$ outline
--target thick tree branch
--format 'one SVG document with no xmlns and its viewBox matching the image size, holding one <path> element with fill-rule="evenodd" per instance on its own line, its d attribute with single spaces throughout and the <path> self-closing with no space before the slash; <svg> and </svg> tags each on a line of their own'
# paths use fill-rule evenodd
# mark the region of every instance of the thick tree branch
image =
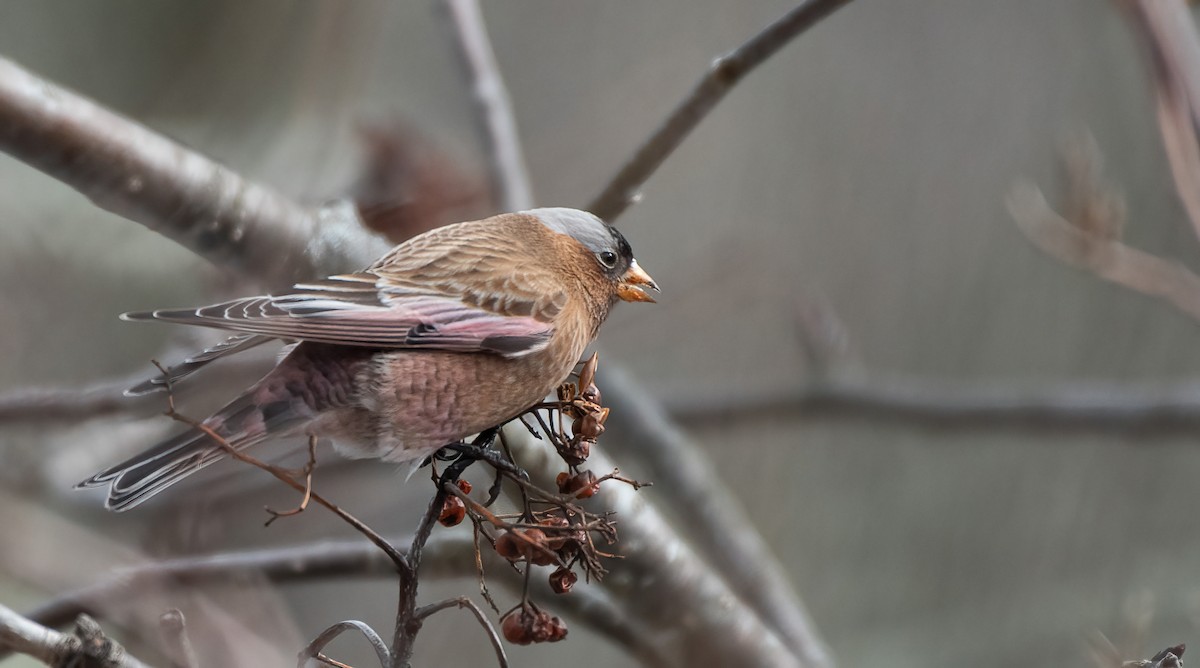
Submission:
<svg viewBox="0 0 1200 668">
<path fill-rule="evenodd" d="M 131 383 L 125 380 L 107 381 L 93 386 L 77 387 L 26 387 L 0 393 L 0 424 L 6 425 L 52 421 L 59 425 L 77 422 L 103 416 L 130 412 L 134 407 L 147 404 L 124 397 L 123 392 Z"/>
<path fill-rule="evenodd" d="M 602 485 L 591 501 L 595 512 L 613 511 L 620 519 L 619 559 L 609 563 L 610 573 L 598 584 L 626 614 L 635 620 L 633 624 L 651 627 L 661 655 L 672 657 L 669 665 L 818 666 L 794 654 L 727 585 L 678 535 L 670 523 L 645 500 L 642 494 L 623 484 Z M 562 460 L 521 426 L 506 428 L 505 436 L 516 460 L 530 475 L 534 484 L 553 490 L 555 477 L 562 469 Z M 587 465 L 592 470 L 612 470 L 614 463 L 593 449 Z"/>
<path fill-rule="evenodd" d="M 41 79 L 8 60 L 0 59 L 0 149 L 78 190 L 98 206 L 161 233 L 218 265 L 233 268 L 274 285 L 362 266 L 383 252 L 386 247 L 360 225 L 352 207 L 340 206 L 317 212 L 307 211 L 270 188 L 245 180 L 233 171 L 83 97 Z"/>
<path fill-rule="evenodd" d="M 392 560 L 372 543 L 360 540 L 342 540 L 175 559 L 141 564 L 113 571 L 103 580 L 82 589 L 64 593 L 28 612 L 28 618 L 38 624 L 50 627 L 65 627 L 80 614 L 101 614 L 104 602 L 153 590 L 151 584 L 169 582 L 190 585 L 227 582 L 240 576 L 258 574 L 278 584 L 341 578 L 395 578 L 396 569 Z M 534 594 L 572 619 L 611 639 L 649 666 L 666 665 L 668 661 L 646 631 L 638 627 L 597 587 L 579 586 L 568 596 L 554 596 L 544 582 L 537 582 Z M 436 532 L 425 544 L 421 576 L 429 578 L 473 577 L 475 573 L 474 543 L 471 537 L 461 532 Z M 522 582 L 492 550 L 483 553 L 491 579 L 513 592 L 519 592 Z M 410 536 L 388 540 L 393 545 L 405 545 L 411 542 Z"/>
<path fill-rule="evenodd" d="M 846 3 L 850 0 L 802 0 L 796 7 L 733 51 L 717 59 L 684 99 L 667 118 L 635 152 L 601 192 L 588 204 L 587 209 L 601 218 L 612 223 L 633 203 L 642 185 L 661 165 L 737 83 L 747 74 L 772 56 L 793 39 Z"/>
<path fill-rule="evenodd" d="M 104 637 L 98 626 L 85 616 L 78 619 L 75 634 L 65 634 L 43 626 L 23 617 L 7 607 L 0 605 L 0 652 L 14 652 L 30 656 L 50 666 L 66 666 L 83 665 L 101 668 L 147 668 L 145 664 L 129 654 L 119 645 Z"/>
<path fill-rule="evenodd" d="M 478 2 L 474 0 L 445 0 L 445 6 L 453 27 L 453 40 L 467 76 L 471 82 L 478 111 L 480 130 L 490 149 L 493 180 L 504 211 L 529 210 L 533 205 L 534 199 L 510 98 L 499 69 Z"/>
<path fill-rule="evenodd" d="M 683 524 L 700 552 L 709 559 L 737 593 L 807 666 L 832 666 L 832 658 L 778 561 L 707 459 L 699 454 L 701 450 L 668 415 L 662 405 L 621 368 L 606 363 L 599 381 L 611 411 L 608 424 L 620 438 L 606 439 L 605 445 L 609 451 L 622 457 L 636 457 L 646 462 L 649 476 L 663 492 L 655 496 L 666 501 L 677 516 L 689 520 Z"/>
</svg>

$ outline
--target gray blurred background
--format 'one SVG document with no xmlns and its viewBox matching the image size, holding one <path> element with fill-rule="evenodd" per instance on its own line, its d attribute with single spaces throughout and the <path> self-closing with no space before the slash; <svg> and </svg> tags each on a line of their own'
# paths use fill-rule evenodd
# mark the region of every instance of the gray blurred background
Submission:
<svg viewBox="0 0 1200 668">
<path fill-rule="evenodd" d="M 619 307 L 600 337 L 608 361 L 630 368 L 656 393 L 679 405 L 706 398 L 797 389 L 811 379 L 797 322 L 806 305 L 823 304 L 843 322 L 859 378 L 916 378 L 1029 389 L 1069 380 L 1164 382 L 1196 377 L 1200 328 L 1170 308 L 1059 265 L 1027 244 L 1006 212 L 1003 199 L 1018 178 L 1034 179 L 1055 199 L 1059 148 L 1076 132 L 1091 130 L 1129 204 L 1129 243 L 1197 267 L 1200 247 L 1176 200 L 1157 129 L 1143 54 L 1114 4 L 1092 0 L 926 0 L 906 3 L 856 0 L 746 79 L 646 186 L 644 200 L 620 221 L 643 264 L 665 289 L 657 307 Z M 861 418 L 775 415 L 695 421 L 689 426 L 783 563 L 842 666 L 1087 666 L 1087 634 L 1100 631 L 1133 655 L 1196 640 L 1200 614 L 1199 449 L 1194 439 L 986 429 L 930 430 Z M 0 53 L 308 203 L 347 194 L 362 175 L 365 154 L 358 126 L 401 119 L 469 170 L 487 172 L 469 97 L 433 2 L 175 2 L 0 1 Z M 494 45 L 514 100 L 539 202 L 582 207 L 711 61 L 787 10 L 789 2 L 711 0 L 563 3 L 510 0 L 485 6 Z M 141 227 L 98 210 L 68 187 L 0 155 L 0 388 L 79 383 L 152 371 L 147 359 L 184 340 L 169 327 L 120 323 L 117 312 L 212 300 L 238 287 L 193 255 Z M 0 600 L 19 609 L 95 577 L 103 561 L 75 532 L 159 556 L 350 535 L 344 525 L 316 510 L 262 529 L 262 504 L 284 507 L 294 500 L 255 472 L 218 467 L 175 499 L 115 517 L 101 511 L 99 498 L 69 491 L 72 482 L 172 429 L 162 419 L 60 428 L 53 424 L 0 428 L 4 522 L 20 522 L 21 544 L 0 551 Z M 297 643 L 280 651 L 287 658 L 326 624 L 354 616 L 386 628 L 395 603 L 391 583 L 334 582 L 282 588 L 232 586 L 211 596 L 234 617 L 252 597 L 264 643 Z M 322 485 L 344 505 L 391 534 L 405 531 L 426 494 L 382 464 L 335 465 Z M 420 665 L 488 665 L 490 651 L 475 629 L 455 616 L 433 622 L 418 642 Z M 564 644 L 513 650 L 516 665 L 621 665 L 629 659 L 581 628 Z M 429 585 L 427 597 L 476 591 L 468 579 Z M 344 639 L 333 647 L 349 661 L 368 661 L 359 643 Z M 33 567 L 55 557 L 68 565 L 66 574 Z"/>
</svg>

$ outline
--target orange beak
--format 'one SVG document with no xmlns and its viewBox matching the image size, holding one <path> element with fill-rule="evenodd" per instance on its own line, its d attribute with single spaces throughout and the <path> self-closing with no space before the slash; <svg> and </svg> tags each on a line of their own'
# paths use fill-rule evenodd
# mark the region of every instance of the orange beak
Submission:
<svg viewBox="0 0 1200 668">
<path fill-rule="evenodd" d="M 659 288 L 652 278 L 639 266 L 635 259 L 620 280 L 617 290 L 617 296 L 621 299 L 628 302 L 655 302 L 654 298 L 649 295 L 645 290 L 647 288 L 656 292 L 660 292 Z"/>
</svg>

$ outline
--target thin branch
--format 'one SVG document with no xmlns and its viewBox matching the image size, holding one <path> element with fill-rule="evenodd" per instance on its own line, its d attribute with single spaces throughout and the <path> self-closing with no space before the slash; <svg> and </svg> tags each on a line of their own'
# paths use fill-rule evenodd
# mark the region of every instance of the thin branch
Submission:
<svg viewBox="0 0 1200 668">
<path fill-rule="evenodd" d="M 40 78 L 8 60 L 0 59 L 0 149 L 78 190 L 98 206 L 161 233 L 217 265 L 233 268 L 277 286 L 339 270 L 360 268 L 387 248 L 361 226 L 351 205 L 311 212 L 271 189 L 244 179 L 233 171 L 83 97 Z"/>
<path fill-rule="evenodd" d="M 502 668 L 508 668 L 509 663 L 501 640 L 495 628 L 487 618 L 483 611 L 469 598 L 460 596 L 455 598 L 447 599 L 437 603 L 421 607 L 416 612 L 417 618 L 424 619 L 440 611 L 453 607 L 469 610 L 484 630 L 496 654 L 498 665 Z"/>
<path fill-rule="evenodd" d="M 733 394 L 689 395 L 674 393 L 664 398 L 664 405 L 674 419 L 690 425 L 719 424 L 730 420 L 774 418 L 821 419 L 888 422 L 933 430 L 991 430 L 1000 429 L 1166 436 L 1194 435 L 1200 426 L 1200 383 L 1148 384 L 1089 382 L 1028 386 L 945 381 L 927 379 L 866 377 L 828 380 L 809 387 Z"/>
<path fill-rule="evenodd" d="M 511 101 L 499 69 L 482 14 L 477 0 L 443 0 L 453 27 L 454 43 L 467 77 L 471 80 L 481 128 L 481 134 L 488 143 L 492 159 L 493 184 L 500 193 L 499 200 L 504 211 L 516 211 L 532 208 L 534 200 Z"/>
<path fill-rule="evenodd" d="M 0 605 L 0 652 L 15 652 L 30 656 L 50 666 L 82 665 L 97 666 L 104 668 L 147 668 L 145 664 L 127 653 L 124 648 L 104 636 L 96 623 L 85 616 L 78 618 L 75 634 L 65 634 L 43 626 L 23 617 L 7 607 Z"/>
<path fill-rule="evenodd" d="M 602 370 L 600 383 L 606 392 L 606 400 L 612 410 L 607 424 L 621 437 L 608 439 L 605 446 L 614 454 L 641 459 L 647 464 L 646 476 L 657 483 L 656 499 L 662 499 L 679 517 L 688 519 L 684 524 L 692 540 L 737 593 L 807 666 L 831 666 L 833 662 L 828 649 L 816 631 L 802 602 L 789 581 L 785 572 L 732 493 L 722 482 L 716 471 L 699 448 L 668 415 L 662 405 L 621 368 L 610 363 Z"/>
<path fill-rule="evenodd" d="M 1131 24 L 1141 37 L 1148 50 L 1154 84 L 1158 121 L 1178 194 L 1197 234 L 1200 235 L 1200 138 L 1197 127 L 1200 122 L 1200 40 L 1192 13 L 1185 0 L 1123 0 L 1119 3 L 1127 8 Z"/>
<path fill-rule="evenodd" d="M 169 382 L 167 386 L 169 408 L 166 415 L 204 433 L 230 457 L 240 462 L 248 464 L 266 472 L 303 495 L 305 500 L 311 499 L 331 512 L 360 533 L 382 550 L 393 562 L 403 577 L 408 563 L 404 555 L 365 523 L 322 496 L 314 492 L 306 485 L 296 480 L 284 469 L 269 464 L 234 447 L 210 426 L 182 415 L 175 410 L 171 386 Z"/>
<path fill-rule="evenodd" d="M 777 52 L 794 38 L 850 1 L 848 0 L 803 0 L 793 9 L 733 51 L 717 59 L 684 99 L 634 153 L 604 189 L 592 200 L 586 209 L 612 224 L 634 201 L 642 185 L 678 147 L 695 128 L 743 77 Z"/>
<path fill-rule="evenodd" d="M 398 601 L 391 648 L 391 668 L 405 668 L 409 666 L 414 647 L 415 639 L 422 626 L 423 620 L 417 613 L 416 603 L 419 584 L 418 576 L 425 546 L 429 539 L 433 525 L 439 517 L 445 496 L 444 492 L 439 489 L 432 497 L 410 543 L 409 549 L 402 560 L 400 577 Z"/>
<path fill-rule="evenodd" d="M 137 565 L 114 571 L 102 581 L 79 590 L 66 593 L 28 612 L 30 619 L 47 626 L 61 627 L 83 612 L 96 613 L 96 603 L 144 590 L 146 583 L 170 580 L 193 584 L 213 581 L 220 582 L 242 574 L 257 573 L 276 583 L 283 583 L 345 577 L 393 577 L 397 571 L 392 559 L 372 543 L 356 540 L 320 542 L 291 547 L 263 549 L 174 559 Z M 473 574 L 473 559 L 470 541 L 463 537 L 438 535 L 427 543 L 425 551 L 436 567 L 426 569 L 426 574 L 449 577 Z M 389 543 L 402 544 L 407 538 Z"/>
<path fill-rule="evenodd" d="M 1116 239 L 1092 233 L 1057 214 L 1049 205 L 1039 189 L 1031 184 L 1021 184 L 1014 189 L 1008 200 L 1009 210 L 1022 232 L 1044 252 L 1069 265 L 1091 271 L 1100 278 L 1152 297 L 1164 300 L 1191 317 L 1200 320 L 1200 278 L 1178 262 L 1170 261 L 1128 246 Z"/>
<path fill-rule="evenodd" d="M 325 647 L 337 637 L 346 631 L 356 630 L 366 639 L 376 653 L 381 668 L 388 668 L 392 665 L 390 653 L 387 646 L 382 639 L 369 625 L 357 620 L 346 620 L 334 624 L 323 631 L 298 654 L 298 667 L 303 668 L 309 659 L 317 658 Z"/>
</svg>

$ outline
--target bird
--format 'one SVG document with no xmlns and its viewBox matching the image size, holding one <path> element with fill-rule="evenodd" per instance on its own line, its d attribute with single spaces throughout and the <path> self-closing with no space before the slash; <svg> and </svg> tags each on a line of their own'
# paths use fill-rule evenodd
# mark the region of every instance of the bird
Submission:
<svg viewBox="0 0 1200 668">
<path fill-rule="evenodd" d="M 211 361 L 275 339 L 290 343 L 273 370 L 201 423 L 238 452 L 274 437 L 303 433 L 332 440 L 338 453 L 351 458 L 374 458 L 393 463 L 419 463 L 440 449 L 518 417 L 539 402 L 567 378 L 617 302 L 653 302 L 659 286 L 639 265 L 621 232 L 588 212 L 568 208 L 541 208 L 437 227 L 397 245 L 365 270 L 297 284 L 282 294 L 249 297 L 196 308 L 123 313 L 124 321 L 161 321 L 230 330 L 234 336 L 127 392 L 133 395 L 166 388 Z M 124 512 L 224 457 L 228 451 L 203 430 L 194 427 L 80 482 L 78 488 L 108 486 L 106 508 Z"/>
</svg>

